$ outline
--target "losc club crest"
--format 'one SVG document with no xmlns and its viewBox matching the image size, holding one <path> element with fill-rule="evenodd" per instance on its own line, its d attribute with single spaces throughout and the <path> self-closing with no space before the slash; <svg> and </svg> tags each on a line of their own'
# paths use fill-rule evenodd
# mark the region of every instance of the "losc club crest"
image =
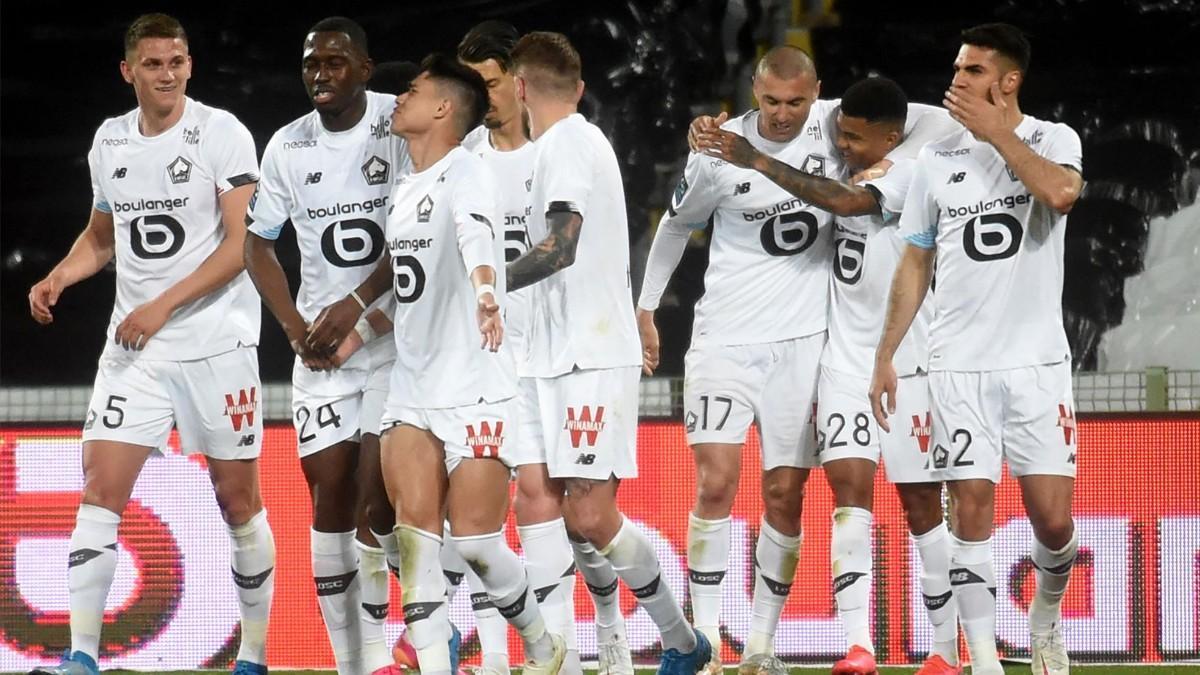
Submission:
<svg viewBox="0 0 1200 675">
<path fill-rule="evenodd" d="M 381 185 L 388 182 L 390 175 L 390 167 L 389 163 L 375 155 L 374 155 L 362 165 L 361 170 L 365 180 L 368 185 Z"/>
<path fill-rule="evenodd" d="M 823 155 L 812 153 L 807 156 L 801 166 L 801 171 L 814 176 L 825 177 L 825 166 L 826 160 Z"/>
<path fill-rule="evenodd" d="M 168 164 L 167 169 L 168 176 L 173 184 L 181 184 L 189 182 L 193 164 L 181 156 L 179 156 L 174 160 Z"/>
<path fill-rule="evenodd" d="M 430 196 L 427 193 L 420 201 L 417 205 L 417 223 L 427 223 L 430 221 L 431 215 L 433 209 L 434 203 Z"/>
</svg>

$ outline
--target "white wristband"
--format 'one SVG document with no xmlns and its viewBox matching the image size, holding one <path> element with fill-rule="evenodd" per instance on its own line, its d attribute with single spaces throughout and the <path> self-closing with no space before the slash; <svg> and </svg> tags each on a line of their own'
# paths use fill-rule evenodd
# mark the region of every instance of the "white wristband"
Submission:
<svg viewBox="0 0 1200 675">
<path fill-rule="evenodd" d="M 369 343 L 379 336 L 372 327 L 365 315 L 356 323 L 354 329 L 361 337 L 363 344 Z"/>
<path fill-rule="evenodd" d="M 359 304 L 364 312 L 367 308 L 367 303 L 365 303 L 361 297 L 357 294 L 356 290 L 352 290 L 349 294 L 350 298 L 351 297 Z"/>
<path fill-rule="evenodd" d="M 491 284 L 482 284 L 476 288 L 476 298 L 478 299 L 482 297 L 485 293 L 490 293 L 495 295 L 495 287 Z"/>
</svg>

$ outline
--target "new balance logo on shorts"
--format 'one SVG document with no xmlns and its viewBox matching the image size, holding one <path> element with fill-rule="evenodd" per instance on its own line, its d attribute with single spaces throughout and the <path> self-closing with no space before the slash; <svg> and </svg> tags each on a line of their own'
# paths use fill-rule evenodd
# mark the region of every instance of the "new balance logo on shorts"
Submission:
<svg viewBox="0 0 1200 675">
<path fill-rule="evenodd" d="M 1058 406 L 1059 415 L 1057 425 L 1063 430 L 1064 442 L 1067 446 L 1072 444 L 1076 426 L 1074 415 L 1072 410 L 1066 405 L 1060 403 Z"/>
<path fill-rule="evenodd" d="M 490 457 L 498 457 L 500 448 L 503 443 L 503 421 L 496 421 L 494 427 L 487 421 L 480 421 L 478 434 L 475 425 L 465 425 L 466 433 L 465 444 L 472 448 L 475 457 L 479 458 Z"/>
<path fill-rule="evenodd" d="M 249 447 L 253 445 L 255 441 L 256 435 L 254 434 L 248 434 L 242 436 L 236 446 L 237 447 Z"/>
<path fill-rule="evenodd" d="M 926 411 L 923 424 L 920 415 L 912 415 L 912 428 L 910 436 L 915 437 L 919 445 L 921 453 L 924 454 L 928 452 L 932 432 L 931 413 Z"/>
<path fill-rule="evenodd" d="M 239 390 L 236 404 L 232 394 L 224 394 L 226 404 L 224 415 L 230 416 L 234 432 L 240 432 L 244 424 L 254 425 L 254 415 L 257 408 L 256 387 L 250 387 L 248 394 L 245 389 Z"/>
<path fill-rule="evenodd" d="M 599 433 L 604 429 L 605 424 L 603 420 L 605 407 L 601 406 L 596 407 L 594 417 L 592 410 L 589 406 L 582 406 L 578 411 L 573 407 L 567 407 L 567 419 L 563 429 L 569 432 L 572 447 L 578 449 L 585 435 L 588 447 L 594 447 Z"/>
</svg>

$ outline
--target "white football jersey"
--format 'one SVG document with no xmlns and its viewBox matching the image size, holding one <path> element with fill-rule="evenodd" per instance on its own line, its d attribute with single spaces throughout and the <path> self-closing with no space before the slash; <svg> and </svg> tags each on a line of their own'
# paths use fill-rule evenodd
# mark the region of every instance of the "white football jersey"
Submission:
<svg viewBox="0 0 1200 675">
<path fill-rule="evenodd" d="M 481 159 L 459 146 L 426 170 L 401 176 L 394 190 L 388 212 L 386 234 L 394 275 L 396 360 L 392 374 L 388 404 L 419 408 L 445 408 L 499 401 L 516 395 L 516 374 L 511 354 L 504 348 L 494 353 L 480 347 L 481 339 L 476 316 L 476 294 L 468 275 L 479 265 L 496 268 L 496 300 L 505 307 L 505 277 L 499 266 L 503 258 L 503 239 L 493 234 L 497 216 L 497 187 L 491 172 Z"/>
<path fill-rule="evenodd" d="M 901 233 L 910 245 L 936 249 L 936 289 L 929 350 L 929 370 L 986 371 L 1058 363 L 1070 358 L 1061 312 L 1066 216 L 1037 201 L 991 145 L 962 130 L 926 146 L 921 152 L 901 218 Z M 1039 155 L 1055 163 L 1081 170 L 1081 145 L 1078 135 L 1070 127 L 1025 116 L 1014 132 Z"/>
<path fill-rule="evenodd" d="M 183 116 L 173 128 L 153 137 L 143 136 L 139 129 L 139 109 L 106 120 L 97 131 L 88 158 L 96 210 L 114 215 L 117 294 L 107 334 L 105 355 L 123 355 L 130 358 L 179 361 L 201 359 L 242 346 L 256 346 L 260 328 L 260 303 L 251 281 L 244 271 L 224 286 L 177 310 L 139 352 L 127 351 L 113 342 L 114 329 L 136 308 L 150 301 L 197 269 L 226 237 L 218 198 L 224 192 L 259 180 L 254 142 L 248 130 L 231 113 L 186 98 Z"/>
<path fill-rule="evenodd" d="M 536 151 L 535 145 L 530 141 L 515 150 L 507 151 L 496 150 L 491 144 L 488 129 L 481 125 L 468 134 L 462 142 L 463 147 L 480 157 L 492 171 L 499 189 L 499 218 L 503 221 L 504 263 L 511 262 L 530 249 L 531 243 L 526 224 L 526 208 L 528 204 L 528 190 L 525 183 L 531 178 Z M 529 288 L 507 293 L 505 309 L 505 338 L 508 348 L 519 364 L 527 361 L 525 334 L 527 330 Z"/>
<path fill-rule="evenodd" d="M 834 220 L 834 254 L 828 340 L 821 363 L 831 369 L 870 379 L 873 369 L 875 352 L 885 318 L 891 283 L 905 244 L 898 231 L 898 221 L 916 163 L 915 159 L 897 159 L 885 176 L 861 184 L 875 190 L 882 213 Z M 928 325 L 932 315 L 932 290 L 921 306 L 893 361 L 898 375 L 903 376 L 927 369 L 927 349 Z"/>
<path fill-rule="evenodd" d="M 561 208 L 581 214 L 583 220 L 575 261 L 570 267 L 530 286 L 528 358 L 521 374 L 536 377 L 554 377 L 576 369 L 597 369 L 641 365 L 640 342 L 635 322 L 629 274 L 629 242 L 626 207 L 620 170 L 612 147 L 599 129 L 576 113 L 554 124 L 535 142 L 536 156 L 531 185 L 527 225 L 532 242 L 539 242 L 547 236 L 546 212 Z"/>
<path fill-rule="evenodd" d="M 262 176 L 248 215 L 252 234 L 275 241 L 288 219 L 295 229 L 301 257 L 301 282 L 296 301 L 298 311 L 306 321 L 313 322 L 321 310 L 346 296 L 369 276 L 385 251 L 384 227 L 392 186 L 410 168 L 406 141 L 389 133 L 394 97 L 367 91 L 367 109 L 362 119 L 351 129 L 337 133 L 327 130 L 314 110 L 278 130 L 267 145 L 262 161 Z M 394 349 L 392 340 L 383 335 L 345 362 L 343 369 L 367 368 L 391 359 Z"/>
<path fill-rule="evenodd" d="M 827 328 L 829 276 L 831 253 L 831 214 L 798 199 L 757 171 L 737 167 L 707 155 L 691 154 L 663 222 L 703 228 L 710 217 L 714 220 L 704 294 L 695 306 L 692 346 L 754 344 L 780 341 L 818 333 Z M 758 131 L 759 111 L 752 111 L 721 126 L 748 139 L 757 150 L 810 174 L 839 180 L 844 174 L 842 159 L 833 144 L 833 131 L 828 121 L 839 102 L 819 100 L 813 103 L 804 131 L 787 143 L 765 140 Z M 660 293 L 665 280 L 645 284 L 642 294 Z M 650 306 L 647 299 L 638 304 Z"/>
</svg>

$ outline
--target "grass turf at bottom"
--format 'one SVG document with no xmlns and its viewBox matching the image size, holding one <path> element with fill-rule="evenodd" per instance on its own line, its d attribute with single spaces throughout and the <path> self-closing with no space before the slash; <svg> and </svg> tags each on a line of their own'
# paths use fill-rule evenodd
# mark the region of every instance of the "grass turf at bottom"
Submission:
<svg viewBox="0 0 1200 675">
<path fill-rule="evenodd" d="M 1072 674 L 1099 675 L 1200 675 L 1200 663 L 1183 664 L 1143 665 L 1102 665 L 1072 664 Z M 285 670 L 271 669 L 271 675 L 336 675 L 334 670 Z M 916 671 L 916 667 L 894 667 L 888 666 L 879 668 L 880 675 L 908 675 Z M 829 672 L 829 666 L 813 666 L 809 667 L 792 667 L 789 672 L 796 675 L 807 675 L 812 673 Z M 1014 674 L 1029 675 L 1031 668 L 1027 665 L 1005 665 L 1005 674 Z M 186 675 L 193 673 L 200 675 L 219 675 L 228 671 L 207 671 L 168 671 L 162 675 Z M 652 675 L 656 669 L 640 667 L 636 669 L 636 675 Z M 725 668 L 725 675 L 736 675 L 736 668 Z M 585 669 L 585 675 L 595 675 L 595 669 Z M 514 668 L 512 673 L 520 673 L 520 668 Z"/>
</svg>

